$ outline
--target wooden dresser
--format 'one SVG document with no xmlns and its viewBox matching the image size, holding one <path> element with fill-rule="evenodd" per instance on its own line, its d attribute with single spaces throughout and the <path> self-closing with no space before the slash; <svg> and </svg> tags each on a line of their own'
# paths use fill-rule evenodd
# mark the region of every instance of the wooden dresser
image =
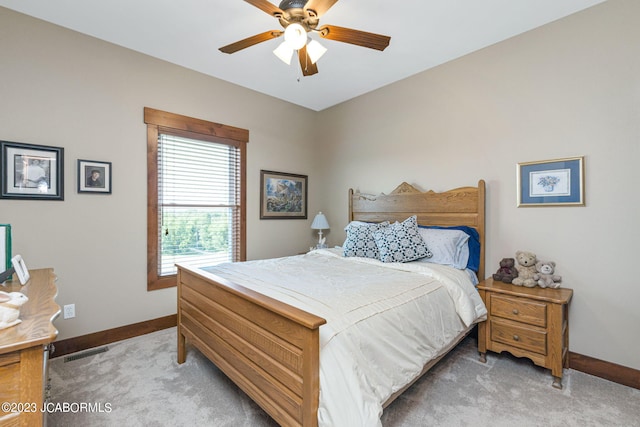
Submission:
<svg viewBox="0 0 640 427">
<path fill-rule="evenodd" d="M 506 351 L 517 357 L 527 357 L 537 365 L 551 370 L 554 380 L 552 385 L 556 388 L 562 388 L 563 367 L 568 367 L 569 328 L 568 309 L 573 292 L 570 288 L 543 288 L 537 287 L 529 288 L 487 279 L 479 284 L 477 288 L 488 310 L 487 320 L 478 325 L 478 345 L 481 361 L 486 362 L 486 351 L 502 352 Z"/>
<path fill-rule="evenodd" d="M 4 287 L 0 286 L 0 290 L 7 292 L 20 291 L 30 299 L 21 307 L 20 314 L 21 323 L 6 329 L 0 329 L 0 405 L 0 426 L 43 426 L 45 413 L 42 411 L 44 400 L 48 346 L 56 337 L 58 332 L 52 322 L 60 312 L 60 308 L 54 300 L 57 294 L 53 269 L 38 269 L 29 271 L 31 277 L 25 286 L 21 286 L 15 274 L 13 281 L 6 282 Z"/>
</svg>

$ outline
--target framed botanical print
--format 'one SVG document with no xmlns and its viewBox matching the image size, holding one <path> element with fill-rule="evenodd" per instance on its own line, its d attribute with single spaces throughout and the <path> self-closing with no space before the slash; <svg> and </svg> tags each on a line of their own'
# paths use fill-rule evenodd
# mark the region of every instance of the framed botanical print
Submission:
<svg viewBox="0 0 640 427">
<path fill-rule="evenodd" d="M 518 163 L 517 168 L 518 194 L 517 207 L 541 206 L 584 206 L 584 157 L 574 157 L 558 159 Z"/>
</svg>

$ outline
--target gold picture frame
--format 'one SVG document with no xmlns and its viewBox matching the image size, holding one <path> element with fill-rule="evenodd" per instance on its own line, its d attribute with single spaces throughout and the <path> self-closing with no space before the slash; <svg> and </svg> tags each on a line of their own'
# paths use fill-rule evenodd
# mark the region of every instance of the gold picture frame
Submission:
<svg viewBox="0 0 640 427">
<path fill-rule="evenodd" d="M 517 163 L 517 207 L 567 206 L 585 206 L 584 189 L 584 156 L 548 160 Z"/>
</svg>

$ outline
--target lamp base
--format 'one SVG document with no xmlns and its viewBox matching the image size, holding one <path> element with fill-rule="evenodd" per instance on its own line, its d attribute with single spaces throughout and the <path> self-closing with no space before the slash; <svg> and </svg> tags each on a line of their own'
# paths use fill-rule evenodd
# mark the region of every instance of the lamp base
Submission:
<svg viewBox="0 0 640 427">
<path fill-rule="evenodd" d="M 327 248 L 326 242 L 326 238 L 323 238 L 322 233 L 323 235 L 321 228 L 318 232 L 319 237 L 318 242 L 317 246 L 316 244 L 316 249 L 322 249 Z"/>
</svg>

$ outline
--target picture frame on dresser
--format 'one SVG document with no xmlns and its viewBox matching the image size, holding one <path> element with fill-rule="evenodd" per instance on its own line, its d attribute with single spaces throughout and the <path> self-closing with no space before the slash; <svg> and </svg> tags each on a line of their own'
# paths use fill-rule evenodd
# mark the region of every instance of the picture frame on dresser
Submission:
<svg viewBox="0 0 640 427">
<path fill-rule="evenodd" d="M 584 157 L 572 157 L 548 160 L 517 163 L 517 207 L 567 206 L 585 206 L 584 195 Z"/>
<path fill-rule="evenodd" d="M 0 176 L 0 198 L 7 199 L 50 200 L 64 200 L 64 148 L 7 141 L 0 141 L 0 163 L 2 172 Z"/>
<path fill-rule="evenodd" d="M 11 261 L 16 274 L 21 284 L 21 285 L 25 285 L 30 279 L 30 274 L 25 262 L 21 255 L 17 254 L 19 255 L 14 256 Z"/>
</svg>

